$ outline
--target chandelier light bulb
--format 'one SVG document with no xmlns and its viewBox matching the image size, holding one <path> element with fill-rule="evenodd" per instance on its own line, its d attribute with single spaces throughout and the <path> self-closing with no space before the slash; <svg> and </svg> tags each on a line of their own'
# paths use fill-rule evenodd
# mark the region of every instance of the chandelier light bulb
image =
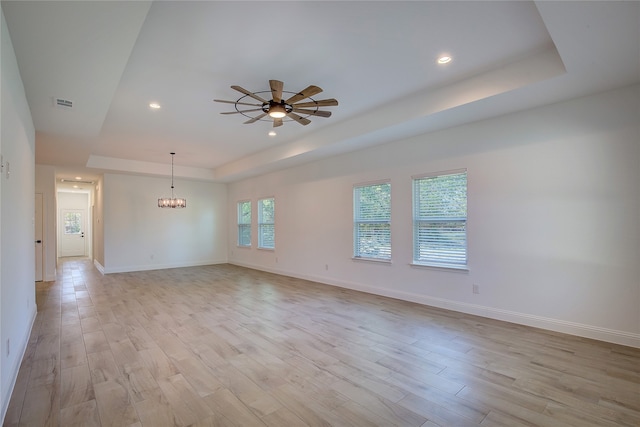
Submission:
<svg viewBox="0 0 640 427">
<path fill-rule="evenodd" d="M 172 159 L 171 168 L 171 197 L 159 198 L 158 201 L 158 207 L 163 208 L 186 208 L 186 198 L 178 198 L 174 197 L 174 165 L 173 161 L 175 152 L 171 152 Z"/>
</svg>

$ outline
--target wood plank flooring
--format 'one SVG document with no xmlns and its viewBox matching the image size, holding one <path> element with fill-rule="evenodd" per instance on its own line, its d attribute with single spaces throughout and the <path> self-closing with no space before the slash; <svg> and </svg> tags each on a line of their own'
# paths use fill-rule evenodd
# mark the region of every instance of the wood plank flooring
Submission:
<svg viewBox="0 0 640 427">
<path fill-rule="evenodd" d="M 87 259 L 69 259 L 59 265 L 58 281 L 37 284 L 38 314 L 4 422 L 4 426 L 197 426 L 457 426 L 640 426 L 640 350 L 515 325 L 227 265 L 116 274 L 101 276 Z"/>
</svg>

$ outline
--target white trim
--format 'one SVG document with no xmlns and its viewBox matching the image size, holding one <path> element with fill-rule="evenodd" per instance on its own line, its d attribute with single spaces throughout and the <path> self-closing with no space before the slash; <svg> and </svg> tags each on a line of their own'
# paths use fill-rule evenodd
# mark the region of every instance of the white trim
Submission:
<svg viewBox="0 0 640 427">
<path fill-rule="evenodd" d="M 94 265 L 99 272 L 103 275 L 105 274 L 105 269 L 95 258 L 94 261 Z"/>
<path fill-rule="evenodd" d="M 360 257 L 354 256 L 351 258 L 353 261 L 364 262 L 369 262 L 385 264 L 391 265 L 392 264 L 392 260 L 390 259 L 380 258 Z"/>
<path fill-rule="evenodd" d="M 444 171 L 434 172 L 430 172 L 416 175 L 412 175 L 411 178 L 412 180 L 416 180 L 430 177 L 434 177 L 452 175 L 464 173 L 468 173 L 467 168 L 463 168 L 459 169 L 456 169 Z"/>
<path fill-rule="evenodd" d="M 370 181 L 359 183 L 354 183 L 353 185 L 353 189 L 361 187 L 365 187 L 374 185 L 387 184 L 391 184 L 391 179 L 387 178 L 387 179 L 378 180 Z"/>
<path fill-rule="evenodd" d="M 57 273 L 55 268 L 53 274 L 47 274 L 44 279 L 44 281 L 48 282 L 53 281 L 57 280 L 56 279 Z"/>
<path fill-rule="evenodd" d="M 192 267 L 209 265 L 222 264 L 227 263 L 227 260 L 203 260 L 203 261 L 180 263 L 157 264 L 145 265 L 137 265 L 120 267 L 110 268 L 104 268 L 103 274 L 119 273 L 141 271 L 159 270 L 166 269 L 188 267 Z"/>
<path fill-rule="evenodd" d="M 484 306 L 406 292 L 379 288 L 354 282 L 340 281 L 323 276 L 309 275 L 300 275 L 278 269 L 267 268 L 238 262 L 229 262 L 230 264 L 287 276 L 329 285 L 397 299 L 478 316 L 567 334 L 636 348 L 640 348 L 640 334 L 573 322 Z"/>
<path fill-rule="evenodd" d="M 414 261 L 409 263 L 410 267 L 425 268 L 429 268 L 443 270 L 451 270 L 459 272 L 467 272 L 470 270 L 468 265 L 443 264 L 435 264 L 419 263 Z"/>
</svg>

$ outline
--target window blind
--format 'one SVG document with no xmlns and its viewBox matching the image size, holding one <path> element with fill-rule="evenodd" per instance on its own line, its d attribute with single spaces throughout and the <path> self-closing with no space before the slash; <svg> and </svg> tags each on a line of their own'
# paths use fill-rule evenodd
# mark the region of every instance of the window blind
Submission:
<svg viewBox="0 0 640 427">
<path fill-rule="evenodd" d="M 238 246 L 251 246 L 251 201 L 243 201 L 238 203 Z"/>
<path fill-rule="evenodd" d="M 389 182 L 354 187 L 354 257 L 391 260 L 391 226 L 390 222 L 391 216 L 391 187 Z"/>
<path fill-rule="evenodd" d="M 262 199 L 258 201 L 258 248 L 275 249 L 275 198 L 268 198 L 266 199 Z"/>
<path fill-rule="evenodd" d="M 414 183 L 414 262 L 418 264 L 464 267 L 467 263 L 467 239 L 466 232 L 467 210 L 467 172 L 462 172 L 415 178 Z"/>
</svg>

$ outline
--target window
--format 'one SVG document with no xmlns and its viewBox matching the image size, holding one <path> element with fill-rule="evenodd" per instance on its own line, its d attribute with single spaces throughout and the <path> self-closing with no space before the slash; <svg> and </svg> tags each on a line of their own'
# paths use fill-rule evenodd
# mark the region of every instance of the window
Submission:
<svg viewBox="0 0 640 427">
<path fill-rule="evenodd" d="M 258 200 L 258 248 L 275 249 L 275 202 L 274 198 L 268 198 L 264 199 Z"/>
<path fill-rule="evenodd" d="M 81 213 L 77 212 L 64 212 L 64 234 L 81 234 Z"/>
<path fill-rule="evenodd" d="M 418 177 L 413 179 L 413 192 L 414 214 L 413 226 L 414 250 L 413 260 L 414 264 L 439 266 L 455 268 L 466 268 L 467 262 L 466 226 L 467 214 L 467 174 L 465 170 L 435 175 Z"/>
<path fill-rule="evenodd" d="M 251 247 L 251 201 L 242 201 L 238 203 L 238 240 L 237 242 L 238 246 L 242 246 Z"/>
<path fill-rule="evenodd" d="M 391 186 L 389 182 L 354 187 L 354 258 L 365 258 L 387 260 L 391 260 Z"/>
</svg>

